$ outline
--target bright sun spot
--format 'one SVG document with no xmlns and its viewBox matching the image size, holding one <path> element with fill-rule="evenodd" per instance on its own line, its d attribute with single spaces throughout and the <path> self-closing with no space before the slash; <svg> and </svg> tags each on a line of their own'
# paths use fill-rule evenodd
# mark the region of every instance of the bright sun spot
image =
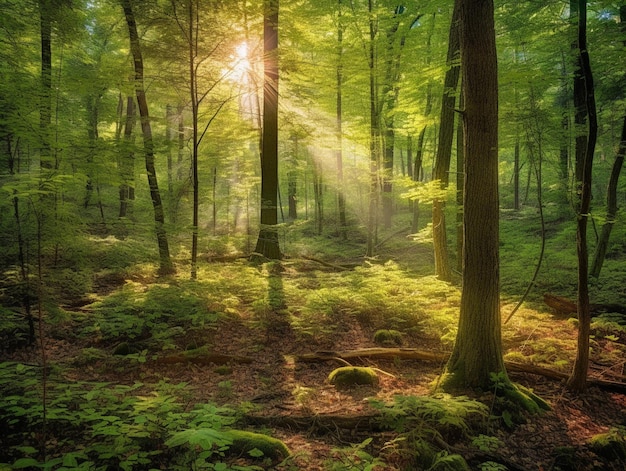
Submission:
<svg viewBox="0 0 626 471">
<path fill-rule="evenodd" d="M 247 59 L 248 55 L 248 46 L 246 42 L 243 42 L 243 43 L 237 46 L 236 48 L 236 52 L 239 59 Z"/>
</svg>

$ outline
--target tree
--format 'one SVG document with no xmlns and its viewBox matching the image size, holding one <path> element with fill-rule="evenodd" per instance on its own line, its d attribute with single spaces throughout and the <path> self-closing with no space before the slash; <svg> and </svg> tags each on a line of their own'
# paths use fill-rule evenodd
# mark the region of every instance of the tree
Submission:
<svg viewBox="0 0 626 471">
<path fill-rule="evenodd" d="M 157 241 L 159 252 L 159 273 L 163 275 L 174 273 L 174 267 L 170 256 L 169 245 L 165 228 L 164 210 L 159 189 L 155 165 L 155 158 L 153 138 L 147 99 L 144 86 L 144 67 L 141 46 L 131 2 L 133 0 L 120 0 L 124 12 L 129 33 L 130 46 L 133 59 L 135 75 L 135 90 L 138 106 L 143 137 L 145 164 L 154 213 L 154 217 Z"/>
<path fill-rule="evenodd" d="M 590 276 L 598 278 L 607 252 L 611 232 L 615 223 L 618 209 L 617 200 L 617 190 L 619 178 L 626 153 L 626 114 L 623 118 L 623 123 L 620 141 L 607 188 L 607 202 L 606 221 L 603 226 L 594 254 Z M 620 30 L 626 34 L 626 5 L 620 6 Z M 623 40 L 625 47 L 626 45 L 626 39 Z"/>
<path fill-rule="evenodd" d="M 503 360 L 499 301 L 499 233 L 498 156 L 498 89 L 493 0 L 458 0 L 460 24 L 461 72 L 463 77 L 465 185 L 464 200 L 464 245 L 463 286 L 458 331 L 453 351 L 446 368 L 444 388 L 466 387 L 488 389 L 491 383 L 491 373 L 506 373 Z"/>
<path fill-rule="evenodd" d="M 453 11 L 449 35 L 447 58 L 448 69 L 445 75 L 443 95 L 440 116 L 439 138 L 433 173 L 433 179 L 439 181 L 442 188 L 447 188 L 449 181 L 449 172 L 451 159 L 454 130 L 454 119 L 456 103 L 456 96 L 460 71 L 460 65 L 458 60 L 459 52 L 459 3 L 456 2 Z M 444 281 L 451 281 L 451 273 L 448 254 L 445 214 L 445 202 L 436 198 L 433 202 L 432 218 L 433 234 L 433 244 L 435 260 L 435 270 L 438 277 Z"/>
<path fill-rule="evenodd" d="M 581 179 L 576 183 L 580 185 L 580 195 L 579 210 L 577 216 L 577 230 L 576 234 L 578 261 L 578 295 L 577 299 L 578 329 L 578 338 L 577 353 L 572 373 L 567 383 L 569 388 L 575 391 L 583 391 L 586 387 L 586 383 L 589 360 L 589 341 L 591 317 L 590 308 L 588 278 L 588 264 L 587 227 L 591 202 L 592 167 L 598 130 L 593 78 L 587 46 L 587 2 L 583 0 L 578 0 L 578 61 L 582 78 L 584 104 L 588 123 L 586 142 L 586 146 L 580 151 L 582 162 L 577 162 L 577 178 Z M 577 159 L 580 152 L 577 147 Z"/>
<path fill-rule="evenodd" d="M 281 255 L 277 230 L 278 216 L 278 92 L 279 79 L 278 58 L 278 42 L 279 0 L 265 0 L 264 9 L 264 76 L 263 99 L 263 118 L 261 164 L 261 204 L 260 229 L 255 252 L 271 260 L 281 259 Z"/>
</svg>

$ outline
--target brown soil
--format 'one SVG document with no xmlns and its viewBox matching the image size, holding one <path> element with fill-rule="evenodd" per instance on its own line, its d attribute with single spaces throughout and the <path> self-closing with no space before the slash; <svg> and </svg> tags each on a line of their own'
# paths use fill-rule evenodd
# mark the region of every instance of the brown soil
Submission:
<svg viewBox="0 0 626 471">
<path fill-rule="evenodd" d="M 375 398 L 390 401 L 394 395 L 428 395 L 443 365 L 409 360 L 363 360 L 357 364 L 373 366 L 384 371 L 377 387 L 361 386 L 346 390 L 338 390 L 327 382 L 329 371 L 342 364 L 333 362 L 305 363 L 293 361 L 293 356 L 317 351 L 344 350 L 374 346 L 370 333 L 360 328 L 356 322 L 320 344 L 311 339 L 305 342 L 295 336 L 287 324 L 269 329 L 256 322 L 234 318 L 220 322 L 216 329 L 207 331 L 206 343 L 220 353 L 252 358 L 252 363 L 232 363 L 230 369 L 221 372 L 214 364 L 199 364 L 194 362 L 168 363 L 155 358 L 120 372 L 109 359 L 79 368 L 72 367 L 72 361 L 87 344 L 66 340 L 63 332 L 50 330 L 45 341 L 48 360 L 65 366 L 68 379 L 152 384 L 164 379 L 171 383 L 187 382 L 186 393 L 193 397 L 193 402 L 211 401 L 232 405 L 248 402 L 256 405 L 255 415 L 270 417 L 305 417 L 319 415 L 356 416 L 374 413 L 366 398 Z M 463 454 L 476 470 L 484 461 L 495 461 L 514 469 L 543 471 L 560 469 L 591 470 L 625 470 L 624 462 L 609 460 L 592 452 L 588 445 L 590 438 L 615 426 L 626 425 L 626 396 L 593 388 L 578 396 L 566 391 L 564 384 L 535 375 L 510 374 L 513 380 L 530 388 L 550 403 L 552 409 L 542 415 L 529 416 L 527 422 L 510 430 L 501 427 L 489 433 L 499 437 L 504 444 L 491 455 L 480 453 L 459 441 L 450 451 Z M 373 453 L 394 438 L 393 433 L 367 430 L 321 429 L 311 426 L 297 427 L 292 424 L 271 428 L 271 433 L 285 442 L 296 456 L 288 463 L 273 469 L 329 470 L 324 463 L 337 458 L 334 448 L 362 442 L 369 436 L 375 437 Z M 544 335 L 548 332 L 514 332 L 515 326 L 505 330 L 507 351 L 523 351 L 528 335 Z M 376 469 L 413 469 L 389 446 L 381 455 L 390 465 Z M 563 320 L 550 319 L 543 329 L 573 336 L 572 325 Z M 32 363 L 40 363 L 39 351 L 20 350 L 12 354 L 10 359 Z M 601 371 L 596 364 L 591 375 L 615 379 L 615 368 L 604 366 Z M 424 339 L 413 339 L 420 349 L 436 351 L 438 343 Z"/>
</svg>

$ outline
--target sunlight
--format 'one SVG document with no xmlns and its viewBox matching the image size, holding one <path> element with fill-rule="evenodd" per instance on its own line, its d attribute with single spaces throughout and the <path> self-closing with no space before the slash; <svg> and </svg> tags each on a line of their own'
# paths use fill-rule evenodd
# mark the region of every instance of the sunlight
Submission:
<svg viewBox="0 0 626 471">
<path fill-rule="evenodd" d="M 237 84 L 239 88 L 239 104 L 240 112 L 243 118 L 254 121 L 258 120 L 259 108 L 256 97 L 256 83 L 254 66 L 250 59 L 250 50 L 247 42 L 245 41 L 235 46 L 234 50 L 235 54 L 231 56 L 230 70 L 227 74 L 229 79 Z"/>
</svg>

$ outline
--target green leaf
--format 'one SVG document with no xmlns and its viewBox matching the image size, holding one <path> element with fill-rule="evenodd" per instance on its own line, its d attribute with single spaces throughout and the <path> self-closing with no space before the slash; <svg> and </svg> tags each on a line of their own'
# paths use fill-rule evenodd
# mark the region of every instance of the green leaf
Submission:
<svg viewBox="0 0 626 471">
<path fill-rule="evenodd" d="M 38 460 L 31 458 L 21 458 L 16 461 L 12 464 L 13 469 L 21 469 L 31 467 L 38 467 L 40 464 Z"/>
<path fill-rule="evenodd" d="M 260 450 L 258 448 L 254 448 L 248 452 L 249 455 L 254 458 L 259 458 L 264 456 L 264 453 Z"/>
</svg>

